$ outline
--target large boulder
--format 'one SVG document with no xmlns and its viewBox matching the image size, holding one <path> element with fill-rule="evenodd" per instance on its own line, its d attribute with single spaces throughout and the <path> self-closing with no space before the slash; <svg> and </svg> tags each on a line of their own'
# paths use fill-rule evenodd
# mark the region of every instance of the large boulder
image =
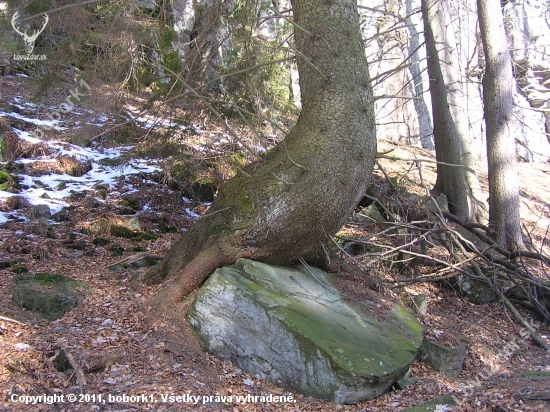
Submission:
<svg viewBox="0 0 550 412">
<path fill-rule="evenodd" d="M 85 282 L 72 279 L 58 274 L 42 273 L 27 275 L 15 275 L 13 278 L 13 286 L 12 301 L 17 305 L 27 310 L 39 313 L 49 320 L 52 321 L 61 317 L 67 312 L 74 309 L 78 303 L 90 290 L 89 286 Z"/>
<path fill-rule="evenodd" d="M 188 320 L 197 335 L 203 349 L 222 359 L 229 360 L 248 373 L 309 396 L 341 403 L 353 403 L 373 398 L 380 395 L 406 374 L 422 342 L 423 326 L 399 304 L 380 297 L 370 301 L 357 302 L 357 306 L 346 303 L 333 285 L 333 275 L 311 267 L 278 267 L 240 258 L 234 265 L 216 270 L 201 288 L 188 312 Z"/>
</svg>

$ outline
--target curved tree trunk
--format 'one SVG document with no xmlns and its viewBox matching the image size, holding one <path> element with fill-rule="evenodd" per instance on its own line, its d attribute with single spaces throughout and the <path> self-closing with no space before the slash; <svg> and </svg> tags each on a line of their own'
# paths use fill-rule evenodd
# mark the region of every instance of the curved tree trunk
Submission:
<svg viewBox="0 0 550 412">
<path fill-rule="evenodd" d="M 232 263 L 239 257 L 247 257 L 273 264 L 289 264 L 314 253 L 332 235 L 339 229 L 365 192 L 372 171 L 376 150 L 375 126 L 371 89 L 355 0 L 335 0 L 328 3 L 320 3 L 316 0 L 293 0 L 296 48 L 301 52 L 297 62 L 300 78 L 302 109 L 298 122 L 289 135 L 261 161 L 250 165 L 223 186 L 207 214 L 174 245 L 157 271 L 169 278 L 153 302 L 157 306 L 168 308 L 203 282 L 215 268 Z"/>
<path fill-rule="evenodd" d="M 479 182 L 474 170 L 474 158 L 467 119 L 463 107 L 465 98 L 462 87 L 454 35 L 448 26 L 451 20 L 448 0 L 422 0 L 421 4 L 424 22 L 431 96 L 436 157 L 439 162 L 462 166 L 451 166 L 439 163 L 437 167 L 437 180 L 434 192 L 444 192 L 448 199 L 450 211 L 468 221 L 485 221 L 487 209 L 483 200 Z"/>
<path fill-rule="evenodd" d="M 504 28 L 504 23 L 499 0 L 477 0 L 480 30 L 486 65 L 485 73 L 482 80 L 483 88 L 484 114 L 486 124 L 490 198 L 489 203 L 489 218 L 490 226 L 495 232 L 497 242 L 504 248 L 511 250 L 524 247 L 520 220 L 519 205 L 519 189 L 515 143 L 513 132 L 513 89 L 515 82 L 513 77 L 511 57 Z"/>
</svg>

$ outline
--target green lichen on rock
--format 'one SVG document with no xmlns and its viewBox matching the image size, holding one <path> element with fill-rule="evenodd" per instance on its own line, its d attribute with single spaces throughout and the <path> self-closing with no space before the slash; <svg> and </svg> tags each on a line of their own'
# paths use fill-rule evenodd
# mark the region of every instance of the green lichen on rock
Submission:
<svg viewBox="0 0 550 412">
<path fill-rule="evenodd" d="M 85 233 L 92 236 L 96 236 L 106 234 L 109 228 L 109 222 L 105 219 L 99 219 L 90 223 L 87 227 L 83 229 L 84 233 Z"/>
<path fill-rule="evenodd" d="M 233 266 L 216 270 L 199 292 L 188 313 L 188 319 L 204 349 L 223 359 L 228 359 L 248 373 L 311 396 L 341 403 L 353 403 L 379 396 L 407 372 L 422 341 L 423 326 L 398 303 L 388 302 L 377 316 L 368 316 L 359 309 L 345 303 L 333 285 L 333 275 L 314 268 L 272 266 L 240 258 Z"/>
</svg>

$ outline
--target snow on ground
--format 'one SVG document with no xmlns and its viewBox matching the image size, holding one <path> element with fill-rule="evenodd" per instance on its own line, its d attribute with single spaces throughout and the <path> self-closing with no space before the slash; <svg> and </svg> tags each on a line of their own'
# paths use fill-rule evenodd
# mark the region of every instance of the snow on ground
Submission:
<svg viewBox="0 0 550 412">
<path fill-rule="evenodd" d="M 60 140 L 45 140 L 43 131 L 53 130 L 65 135 L 80 129 L 84 126 L 102 127 L 108 125 L 110 118 L 106 113 L 80 107 L 66 105 L 66 112 L 60 114 L 59 107 L 44 105 L 38 106 L 25 100 L 22 96 L 13 96 L 0 112 L 0 116 L 18 120 L 26 124 L 26 130 L 11 127 L 20 139 L 30 144 L 47 146 L 46 155 L 29 159 L 19 159 L 12 163 L 28 166 L 38 162 L 43 165 L 49 162 L 55 163 L 60 156 L 70 157 L 82 163 L 91 163 L 91 170 L 80 177 L 75 177 L 67 174 L 53 173 L 49 175 L 37 176 L 18 174 L 23 190 L 16 194 L 0 190 L 0 202 L 17 195 L 32 205 L 44 204 L 48 206 L 53 214 L 68 206 L 68 199 L 72 194 L 92 190 L 98 183 L 113 188 L 120 178 L 140 173 L 160 172 L 159 160 L 151 159 L 132 159 L 121 165 L 119 159 L 133 149 L 133 146 L 120 146 L 116 148 L 108 148 L 98 145 L 94 147 L 82 147 Z M 205 131 L 197 124 L 182 124 L 176 120 L 143 112 L 134 105 L 125 105 L 126 118 L 143 130 L 168 129 L 172 131 L 172 136 L 181 144 L 198 152 L 214 156 L 227 154 L 226 146 L 242 147 L 241 142 L 220 130 L 214 131 Z M 16 210 L 8 212 L 0 212 L 0 223 L 6 222 L 8 215 L 20 219 L 25 218 Z M 199 217 L 190 207 L 184 210 L 192 218 Z M 265 152 L 266 148 L 252 144 L 257 153 Z M 129 187 L 127 194 L 137 190 Z"/>
<path fill-rule="evenodd" d="M 67 174 L 54 174 L 39 176 L 19 175 L 21 179 L 20 184 L 24 187 L 29 187 L 16 194 L 0 190 L 0 201 L 16 195 L 23 198 L 32 205 L 45 204 L 49 206 L 52 214 L 69 205 L 66 200 L 73 193 L 91 190 L 94 185 L 101 184 L 113 186 L 117 178 L 143 172 L 147 173 L 159 171 L 156 161 L 152 160 L 132 159 L 127 164 L 116 166 L 107 166 L 100 163 L 103 159 L 117 159 L 133 147 L 126 146 L 115 149 L 92 147 L 81 147 L 68 143 L 56 140 L 40 140 L 34 133 L 13 128 L 19 138 L 33 144 L 41 143 L 49 147 L 49 155 L 28 159 L 19 159 L 13 163 L 20 164 L 28 164 L 38 162 L 55 162 L 55 158 L 61 155 L 70 156 L 81 162 L 91 162 L 93 169 L 78 178 Z M 0 116 L 15 118 L 40 127 L 46 127 L 61 130 L 65 129 L 60 120 L 44 120 L 14 112 L 6 112 L 0 111 Z M 15 98 L 11 105 L 25 110 L 25 114 L 36 109 L 35 105 L 28 103 L 21 104 L 21 98 Z M 14 215 L 21 218 L 16 211 L 5 213 L 0 211 L 0 223 L 7 221 L 7 215 Z M 105 122 L 107 118 L 103 113 L 98 118 L 100 122 Z"/>
</svg>

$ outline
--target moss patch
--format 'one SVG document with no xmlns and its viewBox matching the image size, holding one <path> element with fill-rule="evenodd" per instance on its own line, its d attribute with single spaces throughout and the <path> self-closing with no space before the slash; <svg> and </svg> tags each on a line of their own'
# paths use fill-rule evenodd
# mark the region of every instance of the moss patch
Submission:
<svg viewBox="0 0 550 412">
<path fill-rule="evenodd" d="M 131 239 L 137 236 L 138 236 L 138 232 L 135 231 L 125 226 L 115 224 L 111 224 L 110 227 L 110 234 L 115 237 L 125 238 L 127 239 Z"/>
</svg>

